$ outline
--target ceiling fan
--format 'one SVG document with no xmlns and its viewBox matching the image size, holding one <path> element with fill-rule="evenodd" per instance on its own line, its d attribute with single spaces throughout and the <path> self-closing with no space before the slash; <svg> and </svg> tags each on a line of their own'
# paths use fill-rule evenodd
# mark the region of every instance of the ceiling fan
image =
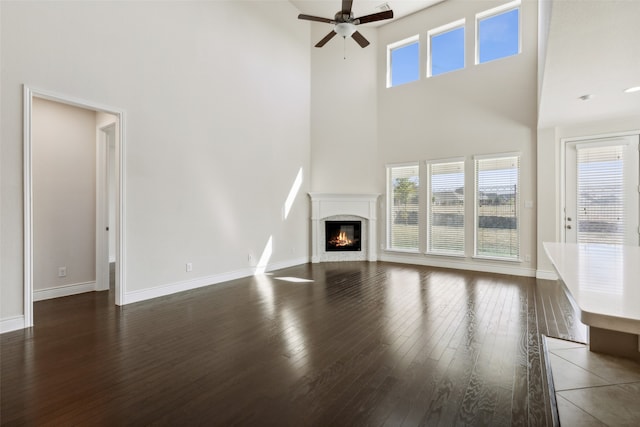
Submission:
<svg viewBox="0 0 640 427">
<path fill-rule="evenodd" d="M 351 37 L 363 48 L 370 44 L 368 40 L 360 33 L 356 29 L 356 25 L 368 23 L 393 18 L 393 10 L 384 11 L 364 16 L 358 18 L 354 18 L 352 7 L 353 0 L 342 0 L 342 9 L 336 13 L 333 19 L 325 18 L 302 14 L 299 14 L 298 19 L 334 24 L 334 29 L 314 46 L 319 48 L 323 46 L 337 34 L 344 38 Z"/>
</svg>

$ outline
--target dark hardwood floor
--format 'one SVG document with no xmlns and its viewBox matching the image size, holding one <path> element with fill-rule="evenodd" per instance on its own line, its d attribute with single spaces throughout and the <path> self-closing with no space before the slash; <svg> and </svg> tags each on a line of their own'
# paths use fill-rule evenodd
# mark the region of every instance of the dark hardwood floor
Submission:
<svg viewBox="0 0 640 427">
<path fill-rule="evenodd" d="M 581 340 L 582 327 L 556 283 L 527 278 L 386 263 L 357 262 L 304 265 L 118 308 L 109 292 L 91 293 L 35 303 L 35 328 L 1 335 L 1 425 L 200 425 L 390 425 L 474 425 L 551 425 L 551 413 L 542 357 L 541 333 Z"/>
</svg>

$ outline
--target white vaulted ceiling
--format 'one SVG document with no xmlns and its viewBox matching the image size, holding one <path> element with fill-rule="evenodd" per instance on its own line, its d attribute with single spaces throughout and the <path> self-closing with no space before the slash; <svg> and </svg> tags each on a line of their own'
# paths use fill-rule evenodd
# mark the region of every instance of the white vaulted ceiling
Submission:
<svg viewBox="0 0 640 427">
<path fill-rule="evenodd" d="M 365 24 L 373 27 L 383 25 L 441 2 L 445 0 L 415 0 L 411 1 L 377 0 L 353 0 L 352 9 L 355 17 L 358 17 L 379 12 L 387 9 L 380 9 L 379 7 L 386 4 L 394 11 L 394 19 Z M 333 18 L 336 13 L 341 9 L 342 0 L 290 0 L 302 13 L 310 15 L 328 18 Z"/>
<path fill-rule="evenodd" d="M 621 117 L 629 117 L 640 114 L 640 92 L 629 94 L 623 92 L 627 87 L 640 86 L 640 0 L 555 0 L 552 5 L 549 38 L 542 82 L 539 115 L 539 128 L 575 124 Z M 589 94 L 593 96 L 589 101 L 582 101 L 578 97 Z"/>
</svg>

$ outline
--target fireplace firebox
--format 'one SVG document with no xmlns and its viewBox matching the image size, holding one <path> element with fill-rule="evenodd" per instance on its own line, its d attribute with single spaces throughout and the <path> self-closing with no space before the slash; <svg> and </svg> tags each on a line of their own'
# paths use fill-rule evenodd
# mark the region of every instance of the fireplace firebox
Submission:
<svg viewBox="0 0 640 427">
<path fill-rule="evenodd" d="M 325 221 L 325 249 L 327 252 L 332 251 L 361 251 L 361 221 Z"/>
</svg>

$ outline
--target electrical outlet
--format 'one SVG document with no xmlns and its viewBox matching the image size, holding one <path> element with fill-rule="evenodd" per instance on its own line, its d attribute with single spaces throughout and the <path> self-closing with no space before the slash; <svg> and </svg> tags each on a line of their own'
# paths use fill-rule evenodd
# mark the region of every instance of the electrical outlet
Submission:
<svg viewBox="0 0 640 427">
<path fill-rule="evenodd" d="M 248 262 L 251 262 L 253 259 L 252 255 L 249 253 L 247 257 Z"/>
<path fill-rule="evenodd" d="M 525 258 L 525 262 L 530 262 L 531 260 L 531 256 L 527 254 L 524 258 Z"/>
<path fill-rule="evenodd" d="M 58 277 L 66 277 L 67 275 L 67 270 L 66 266 L 62 267 L 59 267 L 58 270 Z"/>
<path fill-rule="evenodd" d="M 186 272 L 191 272 L 193 270 L 193 266 L 191 262 L 187 263 L 186 264 Z"/>
</svg>

